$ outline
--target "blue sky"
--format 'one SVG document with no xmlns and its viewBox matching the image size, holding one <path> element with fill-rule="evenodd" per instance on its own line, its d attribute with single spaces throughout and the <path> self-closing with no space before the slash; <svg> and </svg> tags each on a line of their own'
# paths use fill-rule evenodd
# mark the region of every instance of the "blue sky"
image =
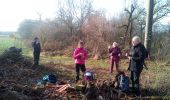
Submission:
<svg viewBox="0 0 170 100">
<path fill-rule="evenodd" d="M 16 31 L 18 27 L 20 22 L 21 22 L 25 19 L 38 19 L 38 15 L 37 12 L 41 13 L 43 19 L 50 18 L 52 18 L 51 19 L 55 17 L 57 8 L 57 0 L 0 0 L 0 31 Z M 94 0 L 95 8 L 98 9 L 104 9 L 105 12 L 108 17 L 114 16 L 118 16 L 119 14 L 119 12 L 123 11 L 124 7 L 128 5 L 129 4 L 128 0 Z M 170 18 L 168 18 L 165 20 L 170 22 Z M 122 2 L 126 1 L 126 4 Z"/>
</svg>

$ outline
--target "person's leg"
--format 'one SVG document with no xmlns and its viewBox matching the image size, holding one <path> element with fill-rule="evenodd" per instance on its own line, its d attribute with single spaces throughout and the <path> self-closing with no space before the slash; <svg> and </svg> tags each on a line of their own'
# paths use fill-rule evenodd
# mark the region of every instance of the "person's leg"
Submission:
<svg viewBox="0 0 170 100">
<path fill-rule="evenodd" d="M 40 53 L 41 52 L 37 52 L 37 65 L 39 65 Z"/>
<path fill-rule="evenodd" d="M 134 81 L 135 83 L 135 87 L 136 95 L 139 96 L 140 96 L 141 92 L 140 91 L 140 86 L 139 82 L 141 71 L 137 71 L 134 73 L 135 77 Z"/>
<path fill-rule="evenodd" d="M 37 53 L 35 52 L 33 52 L 34 60 L 34 65 L 37 65 Z"/>
<path fill-rule="evenodd" d="M 119 72 L 119 60 L 117 60 L 115 61 L 116 65 L 116 70 L 118 74 Z"/>
<path fill-rule="evenodd" d="M 110 69 L 110 73 L 113 73 L 114 61 L 115 60 L 111 59 L 111 64 Z"/>
<path fill-rule="evenodd" d="M 82 80 L 84 78 L 84 74 L 86 70 L 85 64 L 82 64 L 81 66 L 81 70 L 83 74 L 82 75 Z"/>
<path fill-rule="evenodd" d="M 131 76 L 132 88 L 133 93 L 135 90 L 135 84 L 134 77 L 134 73 L 135 72 L 131 71 Z"/>
<path fill-rule="evenodd" d="M 80 69 L 80 65 L 78 64 L 76 64 L 76 81 L 80 80 L 79 79 Z"/>
</svg>

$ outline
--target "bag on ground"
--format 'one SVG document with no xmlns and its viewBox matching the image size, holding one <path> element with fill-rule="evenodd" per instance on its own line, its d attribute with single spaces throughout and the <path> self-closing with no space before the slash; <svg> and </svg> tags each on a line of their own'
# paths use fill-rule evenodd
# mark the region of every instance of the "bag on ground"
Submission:
<svg viewBox="0 0 170 100">
<path fill-rule="evenodd" d="M 47 75 L 46 74 L 43 78 L 43 81 L 51 83 L 56 83 L 57 81 L 57 77 L 55 75 L 51 74 Z"/>
<path fill-rule="evenodd" d="M 117 76 L 116 74 L 116 79 L 118 83 L 118 88 L 123 92 L 127 92 L 129 89 L 129 77 L 125 75 L 125 73 L 124 72 L 120 72 Z"/>
<path fill-rule="evenodd" d="M 84 74 L 84 80 L 86 81 L 90 81 L 94 80 L 94 74 L 90 71 L 86 71 Z"/>
</svg>

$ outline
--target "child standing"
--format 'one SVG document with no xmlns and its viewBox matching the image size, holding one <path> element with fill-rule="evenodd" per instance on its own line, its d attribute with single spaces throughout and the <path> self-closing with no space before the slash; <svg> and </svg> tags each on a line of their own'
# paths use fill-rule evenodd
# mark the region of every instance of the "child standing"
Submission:
<svg viewBox="0 0 170 100">
<path fill-rule="evenodd" d="M 113 69 L 115 63 L 116 65 L 116 70 L 118 74 L 119 70 L 119 63 L 121 50 L 120 49 L 118 46 L 118 45 L 115 41 L 112 46 L 112 49 L 109 45 L 108 48 L 108 50 L 111 61 L 110 73 L 113 73 Z"/>
<path fill-rule="evenodd" d="M 79 79 L 80 72 L 80 68 L 83 73 L 83 76 L 85 71 L 86 71 L 85 62 L 86 58 L 87 60 L 87 51 L 85 50 L 83 41 L 80 41 L 78 44 L 78 46 L 74 51 L 73 57 L 75 61 L 76 67 L 76 81 L 80 80 Z"/>
</svg>

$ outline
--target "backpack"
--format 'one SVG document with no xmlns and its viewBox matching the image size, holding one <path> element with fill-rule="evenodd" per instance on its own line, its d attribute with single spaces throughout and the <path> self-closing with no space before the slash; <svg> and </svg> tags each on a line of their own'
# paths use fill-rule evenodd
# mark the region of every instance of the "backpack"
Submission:
<svg viewBox="0 0 170 100">
<path fill-rule="evenodd" d="M 129 89 L 129 77 L 128 76 L 120 75 L 119 79 L 120 77 L 120 81 L 119 86 L 121 91 L 124 92 L 128 91 Z"/>
<path fill-rule="evenodd" d="M 147 49 L 146 50 L 145 46 L 142 46 L 143 52 L 145 55 L 144 54 L 144 59 L 148 58 L 149 57 L 149 53 Z"/>
<path fill-rule="evenodd" d="M 123 92 L 127 92 L 129 89 L 129 77 L 124 74 L 124 72 L 119 73 L 116 77 L 117 77 L 118 85 L 119 89 Z"/>
<path fill-rule="evenodd" d="M 148 49 L 147 51 L 145 48 L 145 59 L 149 57 Z"/>
<path fill-rule="evenodd" d="M 51 83 L 56 83 L 57 81 L 57 80 L 56 76 L 52 74 L 47 74 L 49 75 L 45 75 L 43 78 L 43 81 Z"/>
<path fill-rule="evenodd" d="M 94 80 L 94 74 L 90 71 L 86 71 L 84 74 L 84 80 L 86 81 L 90 81 Z"/>
</svg>

